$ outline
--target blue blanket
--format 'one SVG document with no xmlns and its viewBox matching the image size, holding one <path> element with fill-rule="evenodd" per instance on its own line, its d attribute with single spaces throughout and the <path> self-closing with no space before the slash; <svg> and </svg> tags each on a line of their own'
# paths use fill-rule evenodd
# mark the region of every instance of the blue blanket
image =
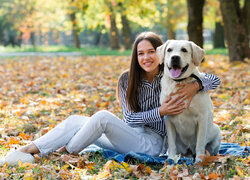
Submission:
<svg viewBox="0 0 250 180">
<path fill-rule="evenodd" d="M 173 164 L 175 162 L 171 159 L 168 159 L 167 156 L 160 156 L 154 157 L 146 154 L 131 152 L 125 154 L 121 154 L 112 150 L 107 149 L 103 149 L 99 147 L 94 145 L 91 145 L 85 149 L 82 153 L 87 152 L 99 152 L 106 158 L 115 160 L 119 162 L 125 162 L 131 159 L 135 160 L 142 163 L 155 164 L 164 164 L 167 160 L 169 164 Z M 221 143 L 221 148 L 220 146 L 219 154 L 224 155 L 228 154 L 229 155 L 236 156 L 240 156 L 244 157 L 249 155 L 250 153 L 250 147 L 246 147 L 238 145 L 239 144 L 229 143 Z M 186 165 L 190 165 L 194 163 L 194 159 L 192 158 L 181 157 L 178 162 L 178 164 L 181 164 L 185 162 Z"/>
</svg>

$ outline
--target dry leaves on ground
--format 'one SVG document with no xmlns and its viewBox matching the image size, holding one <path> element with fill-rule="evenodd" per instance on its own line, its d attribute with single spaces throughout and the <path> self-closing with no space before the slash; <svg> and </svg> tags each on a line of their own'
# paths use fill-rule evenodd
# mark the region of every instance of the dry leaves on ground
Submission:
<svg viewBox="0 0 250 180">
<path fill-rule="evenodd" d="M 116 83 L 120 74 L 129 67 L 129 57 L 102 56 L 90 57 L 55 57 L 51 58 L 43 57 L 16 58 L 0 60 L 0 151 L 2 157 L 12 148 L 26 144 L 49 131 L 57 124 L 70 115 L 75 114 L 89 116 L 101 109 L 107 109 L 121 118 L 121 109 L 115 98 Z M 36 179 L 49 178 L 76 179 L 133 178 L 162 179 L 166 178 L 175 179 L 226 179 L 230 178 L 235 179 L 249 177 L 249 171 L 250 157 L 207 156 L 202 164 L 193 166 L 179 165 L 149 166 L 144 164 L 120 163 L 111 160 L 107 161 L 99 154 L 71 155 L 52 153 L 48 158 L 36 156 L 36 163 L 32 164 L 19 163 L 17 167 L 0 167 L 0 178 L 9 178 Z M 220 87 L 210 92 L 214 105 L 214 122 L 220 126 L 224 142 L 238 143 L 243 146 L 250 146 L 250 130 L 249 120 L 250 96 L 250 72 L 249 63 L 236 63 L 230 64 L 227 56 L 211 55 L 206 57 L 206 61 L 201 66 L 201 71 L 214 74 L 220 77 L 222 82 Z"/>
</svg>

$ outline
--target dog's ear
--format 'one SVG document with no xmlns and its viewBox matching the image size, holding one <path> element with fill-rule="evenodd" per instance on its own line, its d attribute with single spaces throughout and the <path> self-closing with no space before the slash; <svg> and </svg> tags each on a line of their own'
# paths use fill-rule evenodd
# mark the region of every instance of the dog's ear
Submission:
<svg viewBox="0 0 250 180">
<path fill-rule="evenodd" d="M 157 47 L 156 51 L 159 59 L 159 63 L 162 64 L 164 61 L 166 47 L 169 42 L 169 39 L 168 41 L 161 45 L 162 46 Z"/>
<path fill-rule="evenodd" d="M 205 50 L 201 48 L 194 43 L 190 41 L 192 50 L 192 56 L 193 62 L 195 66 L 199 66 L 205 55 Z"/>
</svg>

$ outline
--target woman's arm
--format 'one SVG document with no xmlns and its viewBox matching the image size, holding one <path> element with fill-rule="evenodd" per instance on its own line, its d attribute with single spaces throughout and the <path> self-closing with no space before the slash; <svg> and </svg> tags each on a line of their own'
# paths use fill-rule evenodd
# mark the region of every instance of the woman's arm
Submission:
<svg viewBox="0 0 250 180">
<path fill-rule="evenodd" d="M 201 77 L 200 79 L 202 84 L 198 84 L 200 83 L 197 81 L 183 85 L 177 85 L 180 89 L 175 93 L 171 95 L 180 94 L 178 95 L 182 97 L 180 100 L 180 101 L 184 101 L 185 99 L 189 99 L 188 100 L 187 106 L 188 108 L 194 95 L 199 91 L 206 92 L 210 90 L 212 90 L 218 87 L 219 86 L 221 81 L 220 80 L 218 77 L 212 74 L 209 74 L 205 73 L 205 76 Z"/>
<path fill-rule="evenodd" d="M 220 84 L 221 82 L 219 78 L 219 77 L 216 76 L 212 74 L 205 73 L 205 76 L 200 78 L 203 87 L 202 92 L 206 92 L 210 90 L 216 89 Z"/>
<path fill-rule="evenodd" d="M 134 111 L 130 109 L 129 105 L 127 105 L 126 100 L 126 95 L 128 80 L 128 74 L 124 73 L 121 77 L 118 83 L 119 83 L 118 85 L 119 91 L 120 101 L 122 108 L 124 118 L 122 119 L 130 126 L 135 127 L 152 123 L 160 121 L 162 121 L 159 111 L 159 107 L 156 106 L 156 108 L 146 111 L 142 112 L 134 112 Z"/>
</svg>

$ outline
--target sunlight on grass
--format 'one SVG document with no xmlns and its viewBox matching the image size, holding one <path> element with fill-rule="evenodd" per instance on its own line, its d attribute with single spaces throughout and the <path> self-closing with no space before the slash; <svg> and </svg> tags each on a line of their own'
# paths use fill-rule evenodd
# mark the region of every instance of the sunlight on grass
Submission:
<svg viewBox="0 0 250 180">
<path fill-rule="evenodd" d="M 84 56 L 85 55 L 92 55 L 90 56 L 97 55 L 114 55 L 130 56 L 131 54 L 131 49 L 127 50 L 123 49 L 117 50 L 113 50 L 108 48 L 98 47 L 92 46 L 94 47 L 88 46 L 84 46 L 79 49 L 73 47 L 65 46 L 37 46 L 35 47 L 29 45 L 18 47 L 16 47 L 6 46 L 8 47 L 0 46 L 0 53 L 3 52 L 7 53 L 16 52 L 82 52 Z M 228 50 L 224 48 L 217 49 L 213 49 L 205 47 L 206 51 L 206 54 L 217 54 L 226 55 L 228 54 Z"/>
</svg>

